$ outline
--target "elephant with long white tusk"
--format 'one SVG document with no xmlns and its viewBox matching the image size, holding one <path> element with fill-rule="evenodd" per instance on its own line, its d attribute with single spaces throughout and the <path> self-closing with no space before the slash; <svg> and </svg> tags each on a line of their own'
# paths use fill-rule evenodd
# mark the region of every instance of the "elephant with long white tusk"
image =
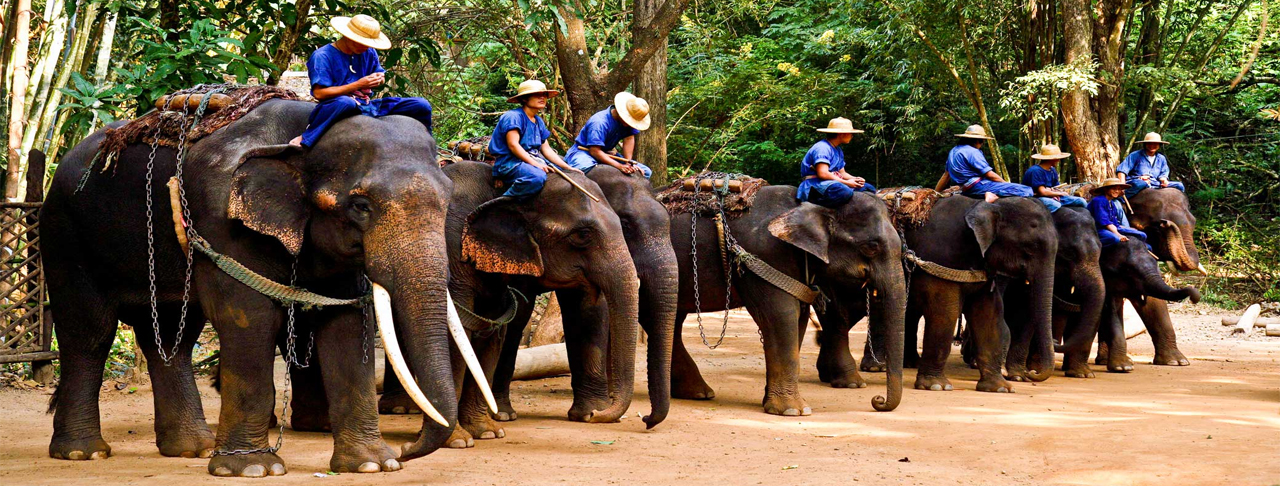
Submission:
<svg viewBox="0 0 1280 486">
<path fill-rule="evenodd" d="M 372 283 L 372 289 L 377 323 L 383 343 L 386 355 L 399 382 L 403 385 L 405 390 L 425 414 L 442 426 L 449 427 L 449 423 L 426 398 L 414 379 L 407 365 L 397 338 L 392 316 L 391 298 L 388 292 L 380 284 Z"/>
</svg>

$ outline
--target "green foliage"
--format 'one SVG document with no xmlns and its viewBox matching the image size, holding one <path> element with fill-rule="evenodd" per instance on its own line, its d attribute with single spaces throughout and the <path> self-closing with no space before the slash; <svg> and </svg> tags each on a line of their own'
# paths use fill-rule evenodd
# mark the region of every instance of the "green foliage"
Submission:
<svg viewBox="0 0 1280 486">
<path fill-rule="evenodd" d="M 200 84 L 223 83 L 223 73 L 233 74 L 240 83 L 247 82 L 251 72 L 255 73 L 272 67 L 269 60 L 258 56 L 247 57 L 236 52 L 244 50 L 244 43 L 216 25 L 212 19 L 199 19 L 193 23 L 188 31 L 179 36 L 175 43 L 166 39 L 166 32 L 147 19 L 133 17 L 126 20 L 133 25 L 132 35 L 138 36 L 138 44 L 142 47 L 141 60 L 149 69 L 129 71 L 117 70 L 125 84 L 142 88 L 139 110 L 146 111 L 155 100 L 168 93 Z"/>
<path fill-rule="evenodd" d="M 120 104 L 129 96 L 138 94 L 122 85 L 114 85 L 98 86 L 85 79 L 80 73 L 72 73 L 72 86 L 60 91 L 71 100 L 58 107 L 59 110 L 69 110 L 63 129 L 63 134 L 73 139 L 78 139 L 89 133 L 93 127 L 113 123 L 120 112 Z"/>
<path fill-rule="evenodd" d="M 1007 120 L 1025 120 L 1021 128 L 1024 133 L 1029 131 L 1036 123 L 1056 118 L 1059 112 L 1062 98 L 1069 92 L 1082 89 L 1092 97 L 1098 94 L 1099 83 L 1095 78 L 1098 68 L 1097 63 L 1090 59 L 1086 62 L 1067 65 L 1052 65 L 1036 71 L 1029 72 L 1009 83 L 1001 93 L 1000 106 L 1004 111 L 1002 117 Z"/>
</svg>

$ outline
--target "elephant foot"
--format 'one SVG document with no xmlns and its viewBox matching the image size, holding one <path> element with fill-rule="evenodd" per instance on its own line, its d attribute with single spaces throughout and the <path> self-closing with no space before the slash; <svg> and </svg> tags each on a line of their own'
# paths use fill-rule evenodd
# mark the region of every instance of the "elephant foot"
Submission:
<svg viewBox="0 0 1280 486">
<path fill-rule="evenodd" d="M 293 415 L 289 417 L 289 425 L 292 430 L 302 432 L 331 432 L 332 430 L 330 419 L 327 414 L 322 415 L 310 413 L 304 413 L 300 414 L 295 411 Z"/>
<path fill-rule="evenodd" d="M 1004 376 L 1007 380 L 1019 382 L 1028 381 L 1032 381 L 1028 376 L 1028 370 L 1025 366 L 1019 365 L 1006 365 L 1006 372 Z M 973 365 L 972 368 L 976 368 L 976 365 Z"/>
<path fill-rule="evenodd" d="M 377 440 L 373 443 L 343 446 L 337 445 L 330 461 L 330 470 L 339 473 L 350 473 L 354 472 L 363 473 L 390 472 L 400 470 L 402 466 L 397 459 L 398 454 L 394 450 L 381 440 Z"/>
<path fill-rule="evenodd" d="M 945 376 L 934 376 L 918 375 L 915 384 L 915 389 L 934 391 L 952 391 L 954 387 Z"/>
<path fill-rule="evenodd" d="M 864 372 L 885 372 L 887 369 L 886 365 L 882 360 L 873 359 L 869 356 L 864 356 L 860 363 L 860 370 Z"/>
<path fill-rule="evenodd" d="M 1188 366 L 1191 362 L 1176 348 L 1170 349 L 1157 349 L 1152 365 L 1171 366 Z"/>
<path fill-rule="evenodd" d="M 805 400 L 797 396 L 785 396 L 768 394 L 763 401 L 764 412 L 771 414 L 786 416 L 806 416 L 811 415 L 812 411 Z"/>
<path fill-rule="evenodd" d="M 167 457 L 200 458 L 210 458 L 216 446 L 213 434 L 207 429 L 196 431 L 189 431 L 179 434 L 158 434 L 156 440 L 160 454 Z"/>
<path fill-rule="evenodd" d="M 222 477 L 246 477 L 259 478 L 269 476 L 281 476 L 287 473 L 284 463 L 276 454 L 267 452 L 239 455 L 228 455 L 214 456 L 210 459 L 208 470 L 211 475 Z"/>
<path fill-rule="evenodd" d="M 517 420 L 517 413 L 511 404 L 509 397 L 498 397 L 497 402 L 498 408 L 498 412 L 492 416 L 498 421 L 503 422 L 513 421 Z"/>
<path fill-rule="evenodd" d="M 496 439 L 505 437 L 505 431 L 500 425 L 486 414 L 484 414 L 478 417 L 459 420 L 460 426 L 474 438 L 480 440 L 485 440 Z"/>
<path fill-rule="evenodd" d="M 1094 364 L 1099 365 L 1107 365 L 1109 360 L 1109 347 L 1105 344 L 1099 344 L 1098 347 L 1097 355 L 1094 361 Z"/>
<path fill-rule="evenodd" d="M 1095 375 L 1087 363 L 1084 362 L 1064 363 L 1062 369 L 1066 376 L 1076 378 L 1094 378 Z"/>
<path fill-rule="evenodd" d="M 609 407 L 610 403 L 607 399 L 593 398 L 588 398 L 575 394 L 574 401 L 570 409 L 567 413 L 567 417 L 570 421 L 581 422 L 590 422 L 596 412 L 603 410 Z"/>
<path fill-rule="evenodd" d="M 850 370 L 834 375 L 829 382 L 831 387 L 836 388 L 863 388 L 867 387 L 867 383 L 854 368 Z"/>
<path fill-rule="evenodd" d="M 993 377 L 985 377 L 979 380 L 977 384 L 976 389 L 983 392 L 1008 393 L 1012 393 L 1013 389 L 1012 385 L 1002 377 L 997 375 Z"/>
<path fill-rule="evenodd" d="M 688 375 L 679 375 L 672 373 L 671 394 L 673 398 L 697 400 L 709 400 L 715 398 L 715 393 L 713 389 L 705 383 L 700 374 L 696 374 L 693 378 L 684 378 Z"/>
<path fill-rule="evenodd" d="M 56 459 L 73 460 L 86 460 L 105 459 L 111 456 L 111 447 L 100 437 L 91 439 L 73 440 L 60 440 L 55 438 L 51 443 L 49 449 L 49 456 Z"/>
<path fill-rule="evenodd" d="M 406 393 L 398 393 L 394 394 L 385 394 L 379 399 L 378 406 L 379 414 L 395 415 L 410 414 L 420 414 L 421 410 Z"/>
<path fill-rule="evenodd" d="M 1106 365 L 1109 372 L 1126 373 L 1134 370 L 1134 363 L 1127 354 L 1121 354 L 1113 353 L 1108 355 L 1108 359 Z"/>
<path fill-rule="evenodd" d="M 452 433 L 446 442 L 447 447 L 457 449 L 462 449 L 474 447 L 475 444 L 474 439 L 470 433 L 458 426 L 454 428 Z"/>
</svg>

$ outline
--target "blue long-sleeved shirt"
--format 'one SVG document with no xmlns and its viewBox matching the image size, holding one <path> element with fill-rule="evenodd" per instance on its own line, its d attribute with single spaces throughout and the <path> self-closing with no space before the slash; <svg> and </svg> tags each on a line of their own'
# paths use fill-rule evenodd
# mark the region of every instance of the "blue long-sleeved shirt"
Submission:
<svg viewBox="0 0 1280 486">
<path fill-rule="evenodd" d="M 1169 175 L 1169 166 L 1165 155 L 1159 152 L 1152 158 L 1148 158 L 1144 150 L 1138 150 L 1129 154 L 1116 168 L 1116 172 L 1124 173 L 1128 183 L 1143 176 L 1149 176 L 1157 180 L 1162 179 L 1167 179 Z"/>
</svg>

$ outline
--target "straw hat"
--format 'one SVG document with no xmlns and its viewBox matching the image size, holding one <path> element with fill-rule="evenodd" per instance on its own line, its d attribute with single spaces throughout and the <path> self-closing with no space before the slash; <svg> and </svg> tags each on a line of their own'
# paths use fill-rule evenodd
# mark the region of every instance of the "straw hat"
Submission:
<svg viewBox="0 0 1280 486">
<path fill-rule="evenodd" d="M 520 103 L 520 99 L 525 96 L 538 93 L 546 93 L 550 99 L 557 96 L 561 93 L 557 90 L 548 89 L 544 83 L 535 79 L 531 79 L 523 82 L 518 86 L 517 93 L 513 96 L 507 99 L 508 102 L 515 103 Z"/>
<path fill-rule="evenodd" d="M 374 49 L 384 50 L 391 48 L 391 41 L 381 30 L 379 22 L 370 16 L 361 14 L 353 17 L 338 16 L 331 19 L 331 26 L 348 39 Z"/>
<path fill-rule="evenodd" d="M 1122 178 L 1105 178 L 1101 183 L 1092 190 L 1095 195 L 1099 194 L 1111 187 L 1119 187 L 1128 188 L 1132 187 L 1131 185 L 1126 183 Z"/>
<path fill-rule="evenodd" d="M 1033 154 L 1030 156 L 1034 159 L 1041 160 L 1054 160 L 1066 158 L 1071 156 L 1071 153 L 1062 152 L 1058 146 L 1054 144 L 1044 144 L 1040 149 L 1039 153 Z"/>
<path fill-rule="evenodd" d="M 971 125 L 966 129 L 965 133 L 955 135 L 955 137 L 990 140 L 994 140 L 994 138 L 987 135 L 984 128 L 980 125 Z"/>
<path fill-rule="evenodd" d="M 1143 140 L 1134 142 L 1137 144 L 1155 143 L 1160 144 L 1167 144 L 1170 142 L 1163 141 L 1161 135 L 1155 132 L 1150 132 L 1145 135 Z"/>
<path fill-rule="evenodd" d="M 840 134 L 847 133 L 851 134 L 864 133 L 863 130 L 853 128 L 851 120 L 842 117 L 838 117 L 829 121 L 827 128 L 823 128 L 817 129 L 817 131 L 827 133 L 836 133 Z"/>
<path fill-rule="evenodd" d="M 614 107 L 618 114 L 626 124 L 635 129 L 643 131 L 650 127 L 651 121 L 649 114 L 650 108 L 646 100 L 635 96 L 628 92 L 623 91 L 616 94 L 614 98 Z"/>
</svg>

